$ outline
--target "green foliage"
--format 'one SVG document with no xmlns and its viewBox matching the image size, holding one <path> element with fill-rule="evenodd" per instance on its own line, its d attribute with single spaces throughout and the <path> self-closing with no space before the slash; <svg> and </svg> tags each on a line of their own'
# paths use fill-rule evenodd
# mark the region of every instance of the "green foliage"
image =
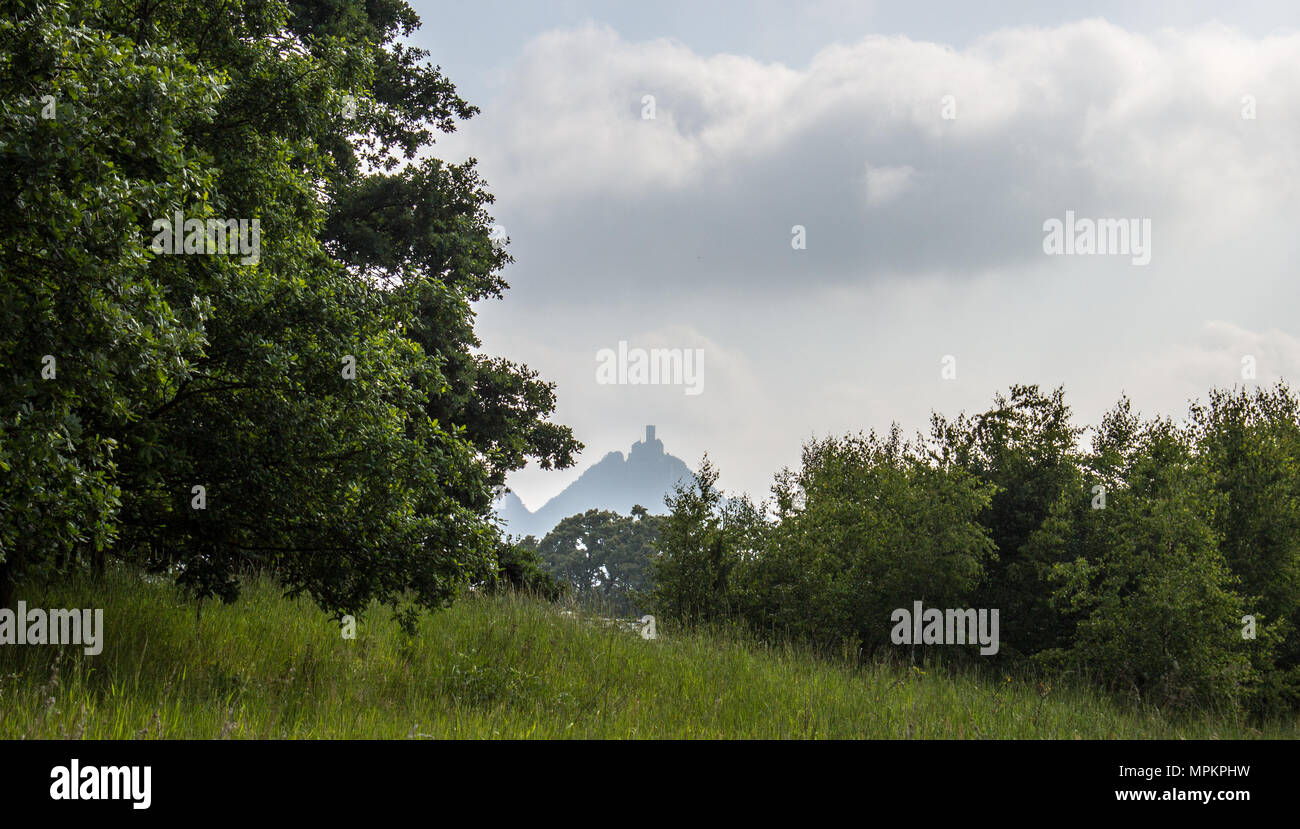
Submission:
<svg viewBox="0 0 1300 829">
<path fill-rule="evenodd" d="M 0 21 L 0 180 L 8 197 L 0 201 L 0 238 L 6 254 L 0 261 L 0 475 L 0 603 L 8 604 L 14 582 L 35 571 L 103 550 L 119 536 L 120 473 L 126 462 L 121 430 L 156 405 L 203 344 L 202 327 L 211 310 L 203 297 L 170 286 L 174 269 L 154 266 L 144 227 L 192 193 L 212 187 L 214 170 L 188 146 L 186 134 L 211 119 L 222 89 L 221 79 L 196 70 L 174 46 L 138 42 L 85 22 L 66 4 L 21 3 Z M 138 116 L 142 106 L 152 109 L 148 119 Z"/>
<path fill-rule="evenodd" d="M 1167 420 L 1146 424 L 1138 437 L 1122 488 L 1108 498 L 1106 509 L 1098 511 L 1098 546 L 1092 556 L 1055 568 L 1060 585 L 1055 595 L 1083 614 L 1070 650 L 1074 663 L 1113 690 L 1173 708 L 1237 707 L 1238 698 L 1254 678 L 1248 655 L 1250 647 L 1241 637 L 1242 599 L 1234 590 L 1238 582 L 1219 549 L 1213 522 L 1218 503 L 1210 477 L 1194 454 L 1190 440 Z"/>
<path fill-rule="evenodd" d="M 636 633 L 560 613 L 556 606 L 510 592 L 490 597 L 468 596 L 443 613 L 422 615 L 413 640 L 376 606 L 359 618 L 356 640 L 343 639 L 328 615 L 307 599 L 287 600 L 271 581 L 253 580 L 238 604 L 206 606 L 197 631 L 193 604 L 162 583 L 143 583 L 110 570 L 100 586 L 69 578 L 27 596 L 38 607 L 102 606 L 113 627 L 100 656 L 84 657 L 75 649 L 0 647 L 0 739 L 95 739 L 388 739 L 829 738 L 833 739 L 972 738 L 1019 739 L 1297 739 L 1300 729 L 1294 717 L 1252 727 L 1238 720 L 1200 715 L 1172 717 L 1152 708 L 1118 705 L 1079 683 L 1055 682 L 1050 690 L 1019 674 L 986 679 L 969 672 L 920 671 L 883 661 L 864 664 L 820 657 L 803 648 L 711 628 L 645 640 Z"/>
<path fill-rule="evenodd" d="M 981 586 L 974 600 L 978 607 L 1000 608 L 1005 646 L 1001 658 L 1014 658 L 1016 653 L 1031 654 L 1063 643 L 1066 625 L 1048 601 L 1051 566 L 1065 559 L 1065 552 L 1039 537 L 1051 515 L 1080 510 L 1088 503 L 1074 446 L 1081 430 L 1070 425 L 1070 412 L 1060 388 L 1045 396 L 1037 386 L 1014 385 L 1007 396 L 995 395 L 993 408 L 969 418 L 963 414 L 950 423 L 936 414 L 932 419 L 931 436 L 935 453 L 946 462 L 965 470 L 993 488 L 992 498 L 979 518 L 995 545 L 996 555 L 983 575 Z"/>
<path fill-rule="evenodd" d="M 0 204 L 0 364 L 5 372 L 0 411 L 0 589 L 48 570 L 102 565 L 106 553 L 173 577 L 196 596 L 236 597 L 242 571 L 271 573 L 291 596 L 307 592 L 333 613 L 352 612 L 377 598 L 398 608 L 439 607 L 495 564 L 498 540 L 491 518 L 491 491 L 532 458 L 544 467 L 567 466 L 580 447 L 567 428 L 546 422 L 554 407 L 553 388 L 526 367 L 478 353 L 471 302 L 501 296 L 507 255 L 491 238 L 490 196 L 471 163 L 452 165 L 428 156 L 434 137 L 475 112 L 420 52 L 396 43 L 419 22 L 405 2 L 342 4 L 186 0 L 163 7 L 121 2 L 21 2 L 0 23 L 0 179 L 13 197 Z M 260 255 L 166 255 L 152 250 L 153 222 L 180 212 L 184 218 L 258 220 Z M 57 377 L 40 376 L 46 353 L 57 359 Z M 191 507 L 195 486 L 205 487 L 206 509 Z M 56 104 L 53 118 L 41 117 L 47 94 Z"/>
<path fill-rule="evenodd" d="M 742 568 L 745 575 L 743 613 L 754 628 L 782 630 L 832 648 L 845 642 L 870 650 L 890 646 L 889 628 L 881 624 L 896 608 L 911 608 L 915 600 L 942 607 L 966 606 L 992 553 L 992 544 L 975 519 L 988 502 L 992 489 L 956 466 L 930 466 L 917 448 L 903 442 L 896 427 L 885 439 L 874 435 L 831 438 L 805 446 L 801 471 L 780 476 L 774 488 L 779 520 L 769 531 L 761 554 L 750 558 Z"/>
<path fill-rule="evenodd" d="M 1255 667 L 1265 675 L 1257 694 L 1257 704 L 1269 710 L 1294 710 L 1300 706 L 1300 402 L 1287 386 L 1279 384 L 1272 389 L 1256 389 L 1254 393 L 1212 390 L 1207 403 L 1192 405 L 1191 420 L 1200 453 L 1211 472 L 1214 491 L 1223 499 L 1212 523 L 1222 540 L 1220 546 L 1226 563 L 1240 579 L 1239 591 L 1245 599 L 1246 612 L 1256 617 L 1260 637 L 1276 640 L 1275 650 L 1255 652 Z"/>
<path fill-rule="evenodd" d="M 738 565 L 753 553 L 762 534 L 761 517 L 755 507 L 745 499 L 727 501 L 717 486 L 718 472 L 706 455 L 691 482 L 679 482 L 665 501 L 671 511 L 659 525 L 659 554 L 653 561 L 654 588 L 649 602 L 656 614 L 667 620 L 692 625 L 725 618 L 736 610 L 736 598 L 731 576 Z"/>
<path fill-rule="evenodd" d="M 658 546 L 661 517 L 649 515 L 646 508 L 636 505 L 628 517 L 609 511 L 593 510 L 566 518 L 554 527 L 538 545 L 538 552 L 549 571 L 572 587 L 576 597 L 585 601 L 592 601 L 616 613 L 631 613 L 639 598 L 650 589 L 652 582 L 650 569 Z"/>
<path fill-rule="evenodd" d="M 1082 450 L 1062 391 L 1015 385 L 982 414 L 933 419 L 927 443 L 903 443 L 898 433 L 818 440 L 805 447 L 801 470 L 778 474 L 770 505 L 724 497 L 710 462 L 670 497 L 668 517 L 591 512 L 567 519 L 544 540 L 503 541 L 491 517 L 492 493 L 529 460 L 543 468 L 568 467 L 581 446 L 552 416 L 555 389 L 528 367 L 480 353 L 472 303 L 502 297 L 508 253 L 490 236 L 492 197 L 474 166 L 434 158 L 434 137 L 477 113 L 422 53 L 399 42 L 420 22 L 406 2 L 320 3 L 291 0 L 179 1 L 162 6 L 114 0 L 11 0 L 0 27 L 0 291 L 0 606 L 18 590 L 104 570 L 111 557 L 174 580 L 192 597 L 234 599 L 244 573 L 264 573 L 289 597 L 308 595 L 333 616 L 387 603 L 407 631 L 417 628 L 416 608 L 442 607 L 468 586 L 559 595 L 541 560 L 585 595 L 629 603 L 644 592 L 668 625 L 730 624 L 854 654 L 887 648 L 890 610 L 912 605 L 998 608 L 1005 663 L 1074 666 L 1116 693 L 1167 706 L 1292 711 L 1300 707 L 1300 403 L 1288 388 L 1211 393 L 1184 428 L 1141 420 L 1122 399 Z M 154 250 L 155 221 L 182 218 L 258 222 L 257 255 L 170 255 Z M 484 650 L 465 650 L 445 682 L 479 706 L 537 690 L 539 673 L 480 664 Z M 211 687 L 238 688 L 241 681 L 216 671 Z M 1257 619 L 1257 639 L 1242 639 L 1243 616 Z"/>
<path fill-rule="evenodd" d="M 1300 606 L 1300 402 L 1281 384 L 1272 390 L 1212 392 L 1207 404 L 1194 404 L 1187 427 L 1139 417 L 1126 397 L 1100 420 L 1088 449 L 1081 446 L 1061 389 L 1046 396 L 1035 386 L 1015 386 L 984 413 L 947 420 L 935 414 L 928 442 L 904 443 L 896 426 L 885 436 L 830 438 L 805 445 L 801 470 L 777 475 L 772 500 L 762 511 L 717 490 L 717 470 L 707 463 L 692 486 L 680 489 L 664 522 L 653 608 L 663 619 L 694 625 L 711 621 L 737 624 L 762 635 L 812 644 L 823 653 L 889 651 L 892 609 L 913 607 L 998 609 L 1001 665 L 1051 674 L 1068 671 L 1123 697 L 1172 709 L 1247 711 L 1263 716 L 1295 711 L 1300 700 L 1296 645 Z"/>
<path fill-rule="evenodd" d="M 496 570 L 484 585 L 491 594 L 508 590 L 535 596 L 551 602 L 559 600 L 567 591 L 568 584 L 557 579 L 545 569 L 545 564 L 538 553 L 538 540 L 531 535 L 521 539 L 504 539 L 497 545 Z"/>
</svg>

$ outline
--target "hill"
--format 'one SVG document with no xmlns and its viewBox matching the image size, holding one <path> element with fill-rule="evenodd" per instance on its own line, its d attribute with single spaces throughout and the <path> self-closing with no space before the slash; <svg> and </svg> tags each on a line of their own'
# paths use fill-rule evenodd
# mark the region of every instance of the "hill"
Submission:
<svg viewBox="0 0 1300 829">
<path fill-rule="evenodd" d="M 593 509 L 609 510 L 625 515 L 638 503 L 653 515 L 667 512 L 664 498 L 680 480 L 691 478 L 693 472 L 681 459 L 665 452 L 662 440 L 657 439 L 654 425 L 647 425 L 644 439 L 633 444 L 625 457 L 620 451 L 611 451 L 559 494 L 548 501 L 535 512 L 531 512 L 513 492 L 509 492 L 498 503 L 497 511 L 510 535 L 520 536 L 533 535 L 540 539 L 564 518 Z"/>
</svg>

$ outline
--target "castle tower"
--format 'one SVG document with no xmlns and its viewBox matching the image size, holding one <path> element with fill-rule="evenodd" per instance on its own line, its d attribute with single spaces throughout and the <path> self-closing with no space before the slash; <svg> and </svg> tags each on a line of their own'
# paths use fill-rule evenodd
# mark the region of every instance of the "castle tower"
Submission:
<svg viewBox="0 0 1300 829">
<path fill-rule="evenodd" d="M 639 458 L 661 456 L 665 454 L 662 442 L 656 436 L 656 427 L 648 424 L 645 428 L 645 439 L 632 445 L 630 459 L 633 455 Z"/>
</svg>

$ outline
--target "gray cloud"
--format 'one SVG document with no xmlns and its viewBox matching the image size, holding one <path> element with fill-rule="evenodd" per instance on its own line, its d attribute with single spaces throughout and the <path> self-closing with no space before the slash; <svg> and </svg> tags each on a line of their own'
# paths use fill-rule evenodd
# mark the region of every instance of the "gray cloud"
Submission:
<svg viewBox="0 0 1300 829">
<path fill-rule="evenodd" d="M 1043 29 L 1015 28 L 988 33 L 959 48 L 880 35 L 825 47 L 802 70 L 735 55 L 701 55 L 672 40 L 630 42 L 600 25 L 545 33 L 531 40 L 483 113 L 439 146 L 444 157 L 478 156 L 516 255 L 508 300 L 481 306 L 485 347 L 526 361 L 560 384 L 560 419 L 576 426 L 594 458 L 634 441 L 643 423 L 657 422 L 668 449 L 693 463 L 706 448 L 721 463 L 726 485 L 759 492 L 809 435 L 889 424 L 923 427 L 927 412 L 979 407 L 1007 382 L 1065 383 L 1081 419 L 1094 419 L 1125 390 L 1147 411 L 1176 411 L 1211 384 L 1232 385 L 1234 348 L 1276 353 L 1269 371 L 1291 373 L 1297 244 L 1291 221 L 1299 206 L 1300 34 L 1251 38 L 1219 24 L 1140 35 L 1101 20 Z M 695 399 L 669 388 L 601 387 L 594 383 L 595 352 L 624 339 L 643 346 L 706 348 L 707 391 Z M 1134 268 L 1127 257 L 1049 257 L 1042 252 L 1043 222 L 1069 210 L 1081 217 L 1150 218 L 1154 235 L 1152 264 Z M 528 501 L 563 487 L 563 477 L 528 471 L 511 480 Z M 940 381 L 939 358 L 957 356 L 959 379 Z M 807 250 L 791 250 L 791 226 L 807 228 Z M 646 94 L 655 95 L 656 119 L 640 117 Z M 955 97 L 956 119 L 943 118 L 945 95 Z M 1243 119 L 1243 97 L 1252 95 L 1256 118 Z M 1230 346 L 1206 341 L 1235 331 Z"/>
</svg>

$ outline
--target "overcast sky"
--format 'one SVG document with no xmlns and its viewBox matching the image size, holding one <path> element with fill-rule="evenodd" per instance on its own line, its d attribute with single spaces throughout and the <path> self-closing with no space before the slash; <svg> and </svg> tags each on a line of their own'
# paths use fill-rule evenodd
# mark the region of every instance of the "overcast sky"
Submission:
<svg viewBox="0 0 1300 829">
<path fill-rule="evenodd" d="M 694 467 L 706 450 L 720 468 L 724 487 L 765 498 L 774 472 L 796 464 L 808 438 L 901 424 L 908 433 L 927 427 L 930 412 L 979 411 L 1012 382 L 1063 385 L 1080 424 L 1093 422 L 1125 392 L 1144 413 L 1179 416 L 1212 386 L 1268 384 L 1300 375 L 1300 232 L 1300 3 L 1118 3 L 1076 4 L 1002 3 L 996 12 L 967 3 L 439 3 L 412 1 L 426 24 L 415 38 L 482 113 L 437 145 L 446 160 L 477 157 L 514 257 L 506 299 L 478 305 L 484 350 L 526 363 L 557 384 L 557 416 L 588 446 L 575 470 L 516 472 L 509 484 L 533 510 L 610 450 L 626 450 L 652 422 L 668 450 Z M 684 386 L 599 384 L 597 353 L 622 341 L 632 348 L 703 349 L 702 392 L 688 395 Z M 1121 254 L 1048 255 L 1044 222 L 1080 218 L 1149 221 L 1149 264 Z M 1241 376 L 1247 355 L 1255 359 L 1255 380 Z M 804 227 L 806 248 L 793 247 L 795 225 Z M 943 377 L 944 357 L 954 357 L 955 377 Z"/>
</svg>

